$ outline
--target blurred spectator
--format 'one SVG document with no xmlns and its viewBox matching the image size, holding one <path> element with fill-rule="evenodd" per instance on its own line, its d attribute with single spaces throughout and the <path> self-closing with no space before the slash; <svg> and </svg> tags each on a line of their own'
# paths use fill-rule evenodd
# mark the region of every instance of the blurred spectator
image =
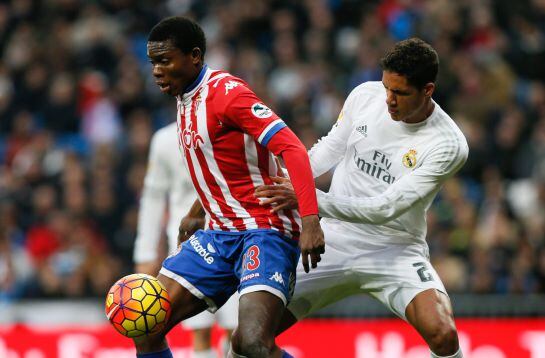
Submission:
<svg viewBox="0 0 545 358">
<path fill-rule="evenodd" d="M 121 1 L 37 1 L 25 0 L 0 3 L 0 224 L 0 285 L 3 299 L 42 296 L 64 297 L 69 296 L 101 295 L 116 277 L 131 270 L 130 254 L 135 233 L 135 219 L 152 131 L 177 118 L 173 101 L 157 92 L 146 58 L 146 34 L 161 17 L 182 13 L 197 18 L 205 30 L 209 45 L 205 59 L 212 68 L 225 68 L 244 79 L 296 131 L 308 148 L 332 127 L 348 92 L 364 81 L 381 80 L 380 57 L 396 40 L 412 36 L 422 37 L 438 50 L 441 60 L 436 99 L 455 116 L 470 144 L 470 158 L 457 177 L 447 182 L 428 215 L 428 241 L 438 271 L 450 291 L 480 293 L 545 293 L 545 65 L 545 10 L 544 1 L 454 1 L 440 0 L 304 1 L 217 1 L 167 0 L 154 3 Z M 317 180 L 320 189 L 329 187 L 330 172 Z"/>
</svg>

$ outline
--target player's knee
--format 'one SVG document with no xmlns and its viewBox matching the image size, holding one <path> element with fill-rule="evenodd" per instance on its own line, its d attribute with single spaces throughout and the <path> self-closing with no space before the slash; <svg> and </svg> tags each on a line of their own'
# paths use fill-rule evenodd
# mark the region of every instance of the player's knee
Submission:
<svg viewBox="0 0 545 358">
<path fill-rule="evenodd" d="M 133 339 L 137 352 L 155 352 L 163 350 L 167 346 L 165 336 L 165 334 L 161 333 L 157 333 L 157 334 L 141 336 Z"/>
<path fill-rule="evenodd" d="M 438 325 L 429 336 L 427 340 L 431 351 L 438 355 L 442 356 L 446 356 L 454 354 L 458 351 L 459 345 L 457 331 L 455 327 L 454 322 L 449 322 Z"/>
<path fill-rule="evenodd" d="M 233 333 L 231 341 L 233 351 L 238 354 L 243 356 L 260 358 L 261 357 L 269 357 L 270 353 L 274 347 L 274 338 L 266 338 L 248 330 L 244 331 L 239 328 Z"/>
</svg>

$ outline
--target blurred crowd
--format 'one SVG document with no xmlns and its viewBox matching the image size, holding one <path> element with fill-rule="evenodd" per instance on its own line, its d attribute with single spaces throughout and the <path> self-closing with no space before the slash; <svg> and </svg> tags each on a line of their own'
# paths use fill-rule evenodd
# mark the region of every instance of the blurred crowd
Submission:
<svg viewBox="0 0 545 358">
<path fill-rule="evenodd" d="M 435 100 L 456 120 L 468 139 L 470 150 L 469 160 L 457 177 L 447 182 L 430 211 L 428 239 L 432 260 L 450 293 L 545 293 L 545 0 L 369 0 L 365 1 L 347 0 L 169 0 L 165 1 L 95 0 L 13 0 L 0 2 L 0 299 L 102 296 L 114 279 L 133 270 L 131 258 L 136 231 L 138 204 L 147 163 L 148 146 L 153 132 L 175 119 L 175 100 L 161 94 L 154 83 L 146 54 L 146 34 L 161 18 L 182 13 L 199 20 L 209 40 L 205 60 L 211 68 L 225 69 L 247 81 L 258 95 L 291 126 L 308 147 L 331 128 L 349 91 L 360 83 L 381 78 L 378 60 L 396 41 L 417 35 L 437 48 L 441 61 Z M 327 189 L 328 175 L 317 183 Z"/>
</svg>

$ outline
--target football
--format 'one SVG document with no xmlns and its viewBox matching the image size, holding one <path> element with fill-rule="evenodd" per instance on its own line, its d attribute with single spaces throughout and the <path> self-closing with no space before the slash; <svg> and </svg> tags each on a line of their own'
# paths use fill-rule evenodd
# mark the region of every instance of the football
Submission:
<svg viewBox="0 0 545 358">
<path fill-rule="evenodd" d="M 149 275 L 136 273 L 124 277 L 117 281 L 110 289 L 107 295 L 105 305 L 106 315 L 110 322 L 117 331 L 123 335 L 129 337 L 136 337 L 155 333 L 161 329 L 168 320 L 171 312 L 170 298 L 163 284 L 154 277 Z"/>
</svg>

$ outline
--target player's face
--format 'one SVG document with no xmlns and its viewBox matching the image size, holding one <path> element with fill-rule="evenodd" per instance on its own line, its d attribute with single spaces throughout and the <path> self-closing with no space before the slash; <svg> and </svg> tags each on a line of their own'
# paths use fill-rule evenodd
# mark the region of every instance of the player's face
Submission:
<svg viewBox="0 0 545 358">
<path fill-rule="evenodd" d="M 174 96 L 179 95 L 183 93 L 185 88 L 191 84 L 197 77 L 202 66 L 200 51 L 198 48 L 193 49 L 189 54 L 185 54 L 173 44 L 171 40 L 165 41 L 156 41 L 148 42 L 147 47 L 147 54 L 152 65 L 152 72 L 157 84 L 162 92 Z"/>
<path fill-rule="evenodd" d="M 386 91 L 386 103 L 388 107 L 388 111 L 392 119 L 396 121 L 401 121 L 409 123 L 414 123 L 422 121 L 427 117 L 427 110 L 434 87 L 434 83 L 429 83 L 421 89 L 409 84 L 406 77 L 396 73 L 387 71 L 383 71 L 382 81 Z"/>
</svg>

